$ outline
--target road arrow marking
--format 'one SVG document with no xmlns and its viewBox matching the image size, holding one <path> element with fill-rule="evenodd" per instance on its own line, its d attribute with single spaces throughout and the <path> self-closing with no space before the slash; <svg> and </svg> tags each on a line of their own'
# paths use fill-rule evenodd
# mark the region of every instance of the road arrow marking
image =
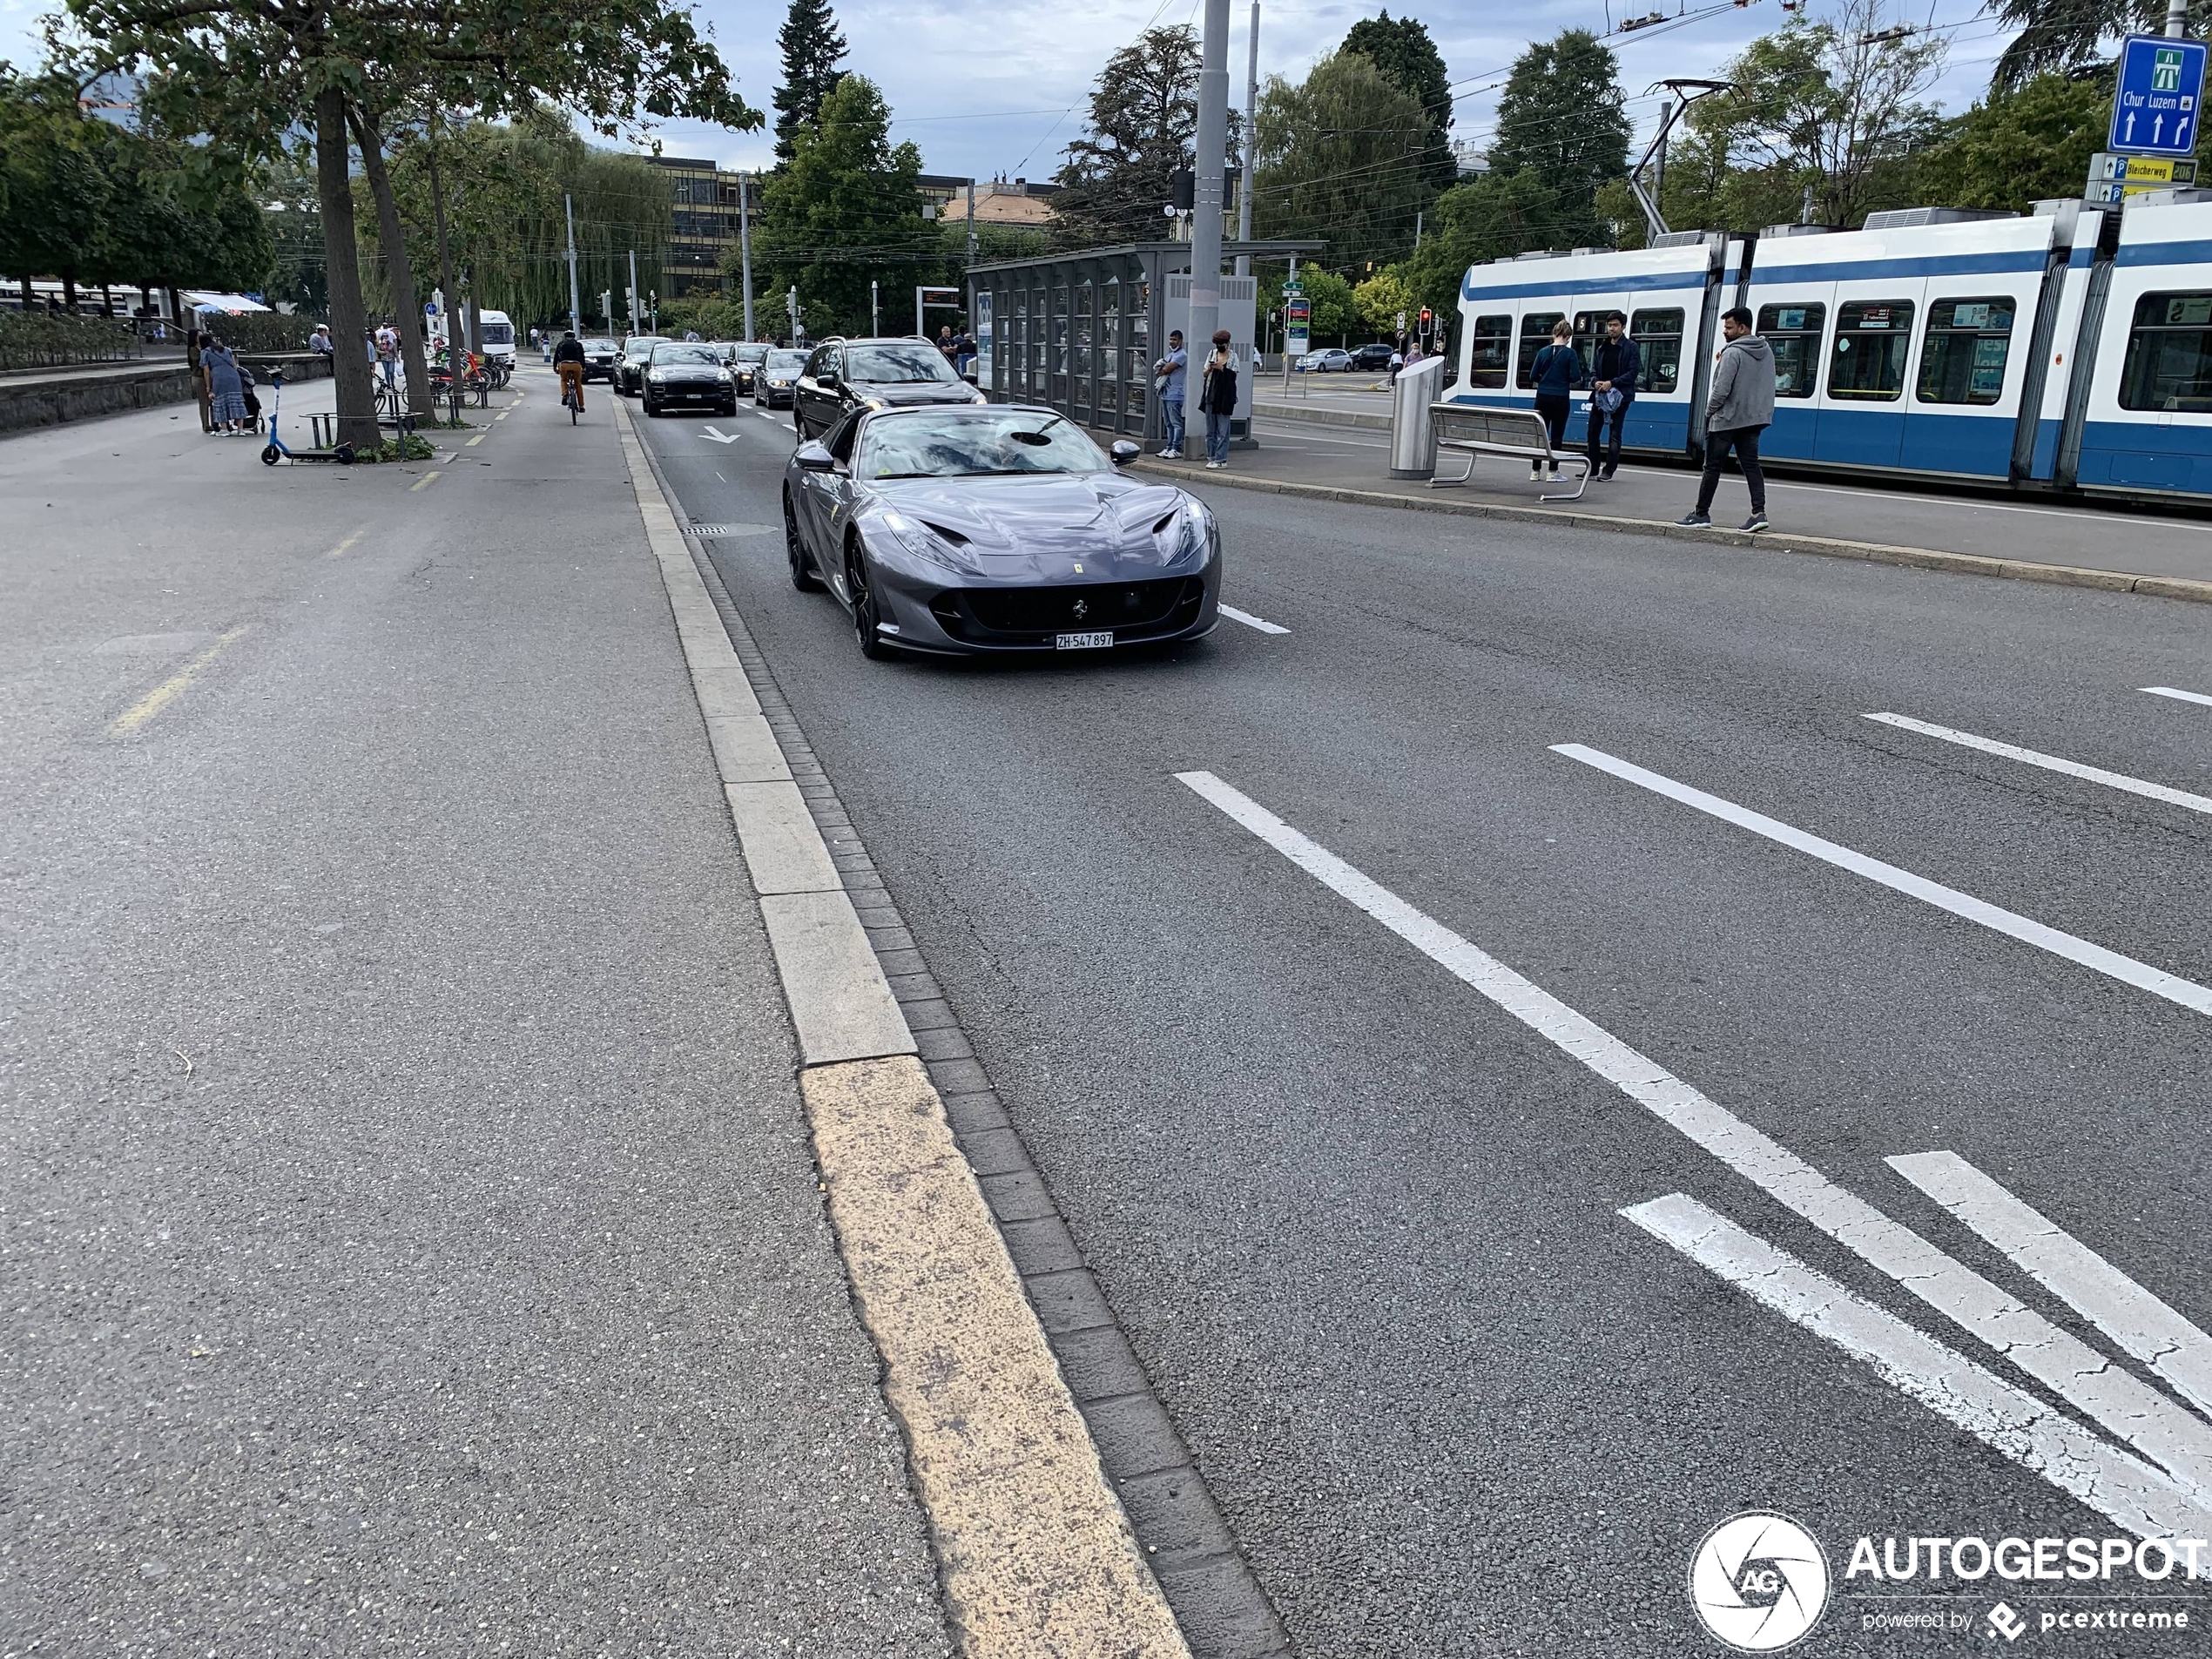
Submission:
<svg viewBox="0 0 2212 1659">
<path fill-rule="evenodd" d="M 734 435 L 725 435 L 716 428 L 710 425 L 703 428 L 702 435 L 725 445 L 738 441 Z"/>
</svg>

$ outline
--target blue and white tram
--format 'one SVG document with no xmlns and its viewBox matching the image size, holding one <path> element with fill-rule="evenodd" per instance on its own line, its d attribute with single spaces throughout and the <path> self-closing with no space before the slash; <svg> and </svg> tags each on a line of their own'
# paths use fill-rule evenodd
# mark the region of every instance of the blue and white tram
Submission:
<svg viewBox="0 0 2212 1659">
<path fill-rule="evenodd" d="M 2212 498 L 2212 200 L 2135 199 L 2118 216 L 2086 204 L 2050 203 L 2028 218 L 1924 210 L 1873 215 L 1861 232 L 1822 233 L 1789 226 L 1748 237 L 1685 233 L 1653 250 L 1527 256 L 1470 268 L 1463 280 L 1458 401 L 1533 407 L 1528 370 L 1555 320 L 1568 316 L 1587 359 L 1616 309 L 1643 347 L 1644 388 L 1632 406 L 1625 441 L 1643 454 L 1694 458 L 1702 452 L 1704 393 L 1723 308 L 1745 304 L 1776 353 L 1778 397 L 1763 455 L 1804 467 L 2008 487 L 2161 498 Z"/>
</svg>

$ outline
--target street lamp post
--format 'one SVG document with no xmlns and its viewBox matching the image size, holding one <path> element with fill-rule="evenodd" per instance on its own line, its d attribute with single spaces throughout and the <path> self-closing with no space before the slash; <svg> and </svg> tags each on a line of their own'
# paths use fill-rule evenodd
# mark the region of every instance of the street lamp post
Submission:
<svg viewBox="0 0 2212 1659">
<path fill-rule="evenodd" d="M 752 279 L 750 249 L 748 192 L 749 174 L 739 172 L 739 220 L 743 312 L 745 336 L 748 342 L 755 339 Z"/>
<path fill-rule="evenodd" d="M 1255 176 L 1258 50 L 1260 18 L 1260 0 L 1252 0 L 1249 24 L 1247 91 L 1239 196 L 1238 239 L 1248 244 L 1251 236 L 1251 199 Z M 1234 264 L 1237 275 L 1244 276 L 1251 274 L 1251 257 L 1247 254 L 1238 254 Z"/>
</svg>

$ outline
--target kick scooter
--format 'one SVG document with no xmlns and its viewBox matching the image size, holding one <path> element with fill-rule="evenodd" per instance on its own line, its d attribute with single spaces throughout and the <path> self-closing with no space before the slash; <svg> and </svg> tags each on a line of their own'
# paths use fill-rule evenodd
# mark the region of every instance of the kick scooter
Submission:
<svg viewBox="0 0 2212 1659">
<path fill-rule="evenodd" d="M 333 462 L 341 465 L 350 465 L 354 459 L 351 444 L 340 443 L 329 451 L 314 450 L 297 453 L 283 443 L 278 434 L 278 419 L 280 409 L 281 390 L 284 381 L 281 373 L 272 373 L 271 382 L 274 393 L 268 426 L 270 441 L 260 455 L 265 464 L 273 467 L 283 458 L 295 462 Z"/>
</svg>

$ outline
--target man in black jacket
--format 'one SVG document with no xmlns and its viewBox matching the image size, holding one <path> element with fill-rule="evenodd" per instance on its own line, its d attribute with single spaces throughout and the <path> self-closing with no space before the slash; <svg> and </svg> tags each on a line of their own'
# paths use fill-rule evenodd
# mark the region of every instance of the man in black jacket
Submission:
<svg viewBox="0 0 2212 1659">
<path fill-rule="evenodd" d="M 1588 450 L 1592 476 L 1601 482 L 1612 481 L 1619 464 L 1626 415 L 1637 390 L 1641 368 L 1640 347 L 1627 335 L 1625 318 L 1617 311 L 1606 318 L 1606 338 L 1598 345 L 1593 365 L 1588 429 Z M 1601 440 L 1609 420 L 1610 438 L 1601 464 Z M 1616 407 L 1606 409 L 1612 394 L 1619 394 Z"/>
<path fill-rule="evenodd" d="M 583 391 L 587 359 L 585 352 L 573 330 L 567 330 L 553 352 L 553 362 L 563 389 L 564 398 L 572 393 L 576 410 L 580 414 L 583 408 Z"/>
</svg>

